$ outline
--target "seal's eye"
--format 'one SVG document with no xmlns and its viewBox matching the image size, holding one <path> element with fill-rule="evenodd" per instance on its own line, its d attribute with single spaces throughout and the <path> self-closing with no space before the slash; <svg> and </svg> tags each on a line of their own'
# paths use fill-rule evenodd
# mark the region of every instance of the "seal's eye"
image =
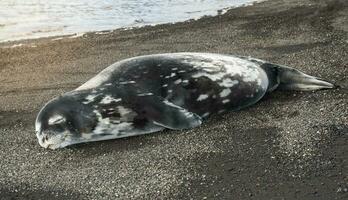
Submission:
<svg viewBox="0 0 348 200">
<path fill-rule="evenodd" d="M 66 120 L 63 116 L 59 115 L 56 115 L 52 116 L 50 119 L 49 117 L 48 124 L 50 125 L 63 124 L 61 123 L 66 122 Z"/>
<path fill-rule="evenodd" d="M 55 130 L 53 131 L 60 133 L 58 132 L 62 132 L 65 131 L 65 127 L 61 124 L 54 124 L 52 125 L 51 126 L 51 130 Z"/>
</svg>

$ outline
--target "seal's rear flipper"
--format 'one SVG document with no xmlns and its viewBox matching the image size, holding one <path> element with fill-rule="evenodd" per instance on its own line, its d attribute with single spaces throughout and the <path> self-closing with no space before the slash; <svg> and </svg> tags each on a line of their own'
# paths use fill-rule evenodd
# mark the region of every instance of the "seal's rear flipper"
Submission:
<svg viewBox="0 0 348 200">
<path fill-rule="evenodd" d="M 270 81 L 270 85 L 267 91 L 271 91 L 277 88 L 284 90 L 296 90 L 305 91 L 325 89 L 329 89 L 336 88 L 334 84 L 324 81 L 319 78 L 312 76 L 306 74 L 296 69 L 290 67 L 272 64 L 270 63 L 266 63 L 260 66 L 266 71 Z"/>
<path fill-rule="evenodd" d="M 137 105 L 139 106 L 136 109 L 139 115 L 143 118 L 145 118 L 154 124 L 163 127 L 171 129 L 178 130 L 193 128 L 201 125 L 202 121 L 200 116 L 170 102 L 160 97 L 156 96 L 147 96 L 145 97 L 138 97 Z"/>
</svg>

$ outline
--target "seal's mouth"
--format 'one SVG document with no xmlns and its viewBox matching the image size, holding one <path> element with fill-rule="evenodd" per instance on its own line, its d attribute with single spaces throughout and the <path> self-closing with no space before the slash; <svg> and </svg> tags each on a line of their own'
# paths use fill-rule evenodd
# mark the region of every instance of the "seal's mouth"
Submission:
<svg viewBox="0 0 348 200">
<path fill-rule="evenodd" d="M 42 147 L 54 150 L 55 149 L 62 148 L 61 145 L 61 144 L 48 143 L 44 143 L 39 145 L 43 146 Z"/>
</svg>

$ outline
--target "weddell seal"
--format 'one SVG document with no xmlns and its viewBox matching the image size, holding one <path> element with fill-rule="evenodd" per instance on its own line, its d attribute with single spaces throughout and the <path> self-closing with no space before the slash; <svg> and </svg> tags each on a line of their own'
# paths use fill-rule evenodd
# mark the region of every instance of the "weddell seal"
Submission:
<svg viewBox="0 0 348 200">
<path fill-rule="evenodd" d="M 261 60 L 248 57 L 205 53 L 171 53 L 142 56 L 131 58 L 117 62 L 103 70 L 97 75 L 76 89 L 54 99 L 47 103 L 38 114 L 35 125 L 37 138 L 41 147 L 56 149 L 79 143 L 112 139 L 138 135 L 159 131 L 165 128 L 179 130 L 193 128 L 199 126 L 203 119 L 213 114 L 239 110 L 254 104 L 260 100 L 266 93 L 276 89 L 297 90 L 313 90 L 334 88 L 334 85 L 289 67 L 274 64 Z"/>
</svg>

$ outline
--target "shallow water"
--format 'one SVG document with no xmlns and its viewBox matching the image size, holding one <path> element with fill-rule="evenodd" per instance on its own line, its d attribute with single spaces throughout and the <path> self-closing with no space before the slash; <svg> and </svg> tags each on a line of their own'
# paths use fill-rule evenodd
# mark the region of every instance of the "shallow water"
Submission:
<svg viewBox="0 0 348 200">
<path fill-rule="evenodd" d="M 257 0 L 116 0 L 118 1 L 107 0 L 101 1 L 93 0 L 0 0 L 0 42 L 11 40 L 44 37 L 55 35 L 62 35 L 92 31 L 109 30 L 124 27 L 130 27 L 161 23 L 176 22 L 201 17 L 205 15 L 214 15 L 218 14 L 218 10 L 231 7 L 240 6 L 244 4 L 248 4 Z"/>
</svg>

